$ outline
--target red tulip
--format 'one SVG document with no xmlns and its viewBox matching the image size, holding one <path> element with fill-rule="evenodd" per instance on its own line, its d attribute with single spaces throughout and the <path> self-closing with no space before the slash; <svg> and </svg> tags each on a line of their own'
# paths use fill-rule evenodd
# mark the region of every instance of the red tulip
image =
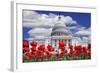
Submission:
<svg viewBox="0 0 100 73">
<path fill-rule="evenodd" d="M 62 52 L 66 53 L 69 51 L 65 50 Z"/>
<path fill-rule="evenodd" d="M 82 46 L 80 45 L 76 46 L 73 48 L 76 50 L 81 50 L 82 48 Z"/>
<path fill-rule="evenodd" d="M 43 51 L 45 51 L 45 45 L 43 44 L 39 46 L 38 49 L 38 50 Z"/>
<path fill-rule="evenodd" d="M 46 54 L 49 59 L 52 55 L 49 51 L 46 51 Z"/>
<path fill-rule="evenodd" d="M 31 50 L 27 47 L 26 47 L 22 49 L 24 50 L 22 51 L 28 52 Z"/>
<path fill-rule="evenodd" d="M 82 53 L 82 47 L 83 46 L 79 45 L 74 47 L 75 53 L 74 55 L 78 56 L 78 55 Z"/>
<path fill-rule="evenodd" d="M 31 51 L 35 52 L 33 51 L 36 51 L 36 49 L 37 48 L 33 47 L 32 46 Z"/>
<path fill-rule="evenodd" d="M 73 49 L 73 46 L 71 45 L 70 44 L 69 49 Z"/>
<path fill-rule="evenodd" d="M 54 48 L 49 48 L 48 51 L 52 52 L 53 50 L 54 52 Z"/>
<path fill-rule="evenodd" d="M 47 46 L 48 50 L 49 51 L 51 52 L 54 51 L 54 48 L 50 45 Z"/>
<path fill-rule="evenodd" d="M 37 58 L 37 52 L 36 51 L 32 51 L 31 53 L 33 56 L 33 58 Z"/>
<path fill-rule="evenodd" d="M 87 49 L 87 52 L 90 56 L 91 54 L 91 49 Z"/>
<path fill-rule="evenodd" d="M 59 57 L 59 53 L 54 54 L 57 56 L 55 57 Z"/>
<path fill-rule="evenodd" d="M 36 57 L 39 58 L 43 58 L 44 54 L 44 52 L 39 50 L 36 52 Z"/>
<path fill-rule="evenodd" d="M 73 57 L 74 52 L 71 48 L 70 51 L 68 55 L 71 57 L 72 55 Z"/>
<path fill-rule="evenodd" d="M 85 54 L 86 56 L 87 52 L 86 47 L 83 47 L 82 50 L 83 54 Z"/>
<path fill-rule="evenodd" d="M 27 59 L 26 56 L 23 56 L 22 59 L 25 60 Z"/>
<path fill-rule="evenodd" d="M 62 47 L 58 48 L 62 50 L 60 51 L 65 51 L 66 50 L 65 47 Z"/>
<path fill-rule="evenodd" d="M 47 48 L 53 48 L 51 47 L 53 46 L 48 44 Z"/>
<path fill-rule="evenodd" d="M 77 50 L 76 52 L 75 50 L 74 56 L 79 56 L 81 52 Z"/>
<path fill-rule="evenodd" d="M 89 43 L 87 48 L 90 53 L 91 51 L 91 43 L 90 45 Z"/>
<path fill-rule="evenodd" d="M 37 46 L 37 42 L 33 41 L 29 44 L 33 47 L 36 47 Z"/>
<path fill-rule="evenodd" d="M 64 47 L 65 45 L 64 41 L 60 41 L 59 43 L 59 47 Z"/>
<path fill-rule="evenodd" d="M 33 56 L 31 52 L 27 52 L 26 55 L 26 57 L 27 55 L 30 60 L 31 58 L 32 60 Z"/>
<path fill-rule="evenodd" d="M 23 47 L 28 47 L 28 41 L 27 40 L 23 40 Z"/>
<path fill-rule="evenodd" d="M 66 53 L 62 52 L 59 54 L 59 58 L 62 58 L 65 54 Z"/>
<path fill-rule="evenodd" d="M 91 44 L 88 44 L 88 49 L 91 49 Z"/>
</svg>

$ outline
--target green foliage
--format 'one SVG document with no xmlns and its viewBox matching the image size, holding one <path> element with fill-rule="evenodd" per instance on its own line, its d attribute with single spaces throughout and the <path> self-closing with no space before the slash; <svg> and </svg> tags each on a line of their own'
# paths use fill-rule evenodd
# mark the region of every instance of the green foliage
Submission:
<svg viewBox="0 0 100 73">
<path fill-rule="evenodd" d="M 58 60 L 56 56 L 50 56 L 52 57 L 48 59 L 51 61 L 57 61 Z"/>
<path fill-rule="evenodd" d="M 37 62 L 50 61 L 58 61 L 59 59 L 54 55 L 53 55 L 49 58 L 48 59 L 46 55 L 45 54 L 43 58 L 36 58 L 30 59 L 28 57 L 25 61 L 24 59 L 23 62 Z M 91 56 L 87 55 L 74 56 L 70 57 L 66 54 L 61 58 L 60 59 L 61 61 L 74 60 L 80 60 L 91 59 Z"/>
</svg>

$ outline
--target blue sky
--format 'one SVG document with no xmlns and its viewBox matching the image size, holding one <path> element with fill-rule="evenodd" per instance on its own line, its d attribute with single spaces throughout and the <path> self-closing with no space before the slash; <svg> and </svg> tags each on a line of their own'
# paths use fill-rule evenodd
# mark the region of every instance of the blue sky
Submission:
<svg viewBox="0 0 100 73">
<path fill-rule="evenodd" d="M 90 27 L 91 21 L 91 14 L 89 13 L 83 13 L 79 12 L 81 13 L 77 12 L 62 12 L 48 11 L 35 11 L 38 12 L 40 14 L 47 14 L 52 13 L 58 15 L 70 16 L 75 20 L 77 21 L 79 25 L 89 28 L 87 27 Z"/>
<path fill-rule="evenodd" d="M 41 15 L 44 14 L 49 15 L 51 13 L 57 15 L 62 15 L 66 17 L 66 16 L 70 16 L 71 18 L 77 22 L 78 23 L 74 26 L 77 26 L 85 27 L 85 29 L 87 29 L 91 27 L 91 14 L 89 13 L 85 13 L 79 12 L 81 13 L 77 12 L 62 12 L 48 11 L 34 11 L 37 13 Z M 31 36 L 27 33 L 33 28 L 26 27 L 23 26 L 23 39 L 29 38 Z M 72 29 L 71 31 L 73 32 Z M 76 27 L 78 28 L 80 27 Z M 27 25 L 28 25 L 28 24 L 27 23 Z"/>
</svg>

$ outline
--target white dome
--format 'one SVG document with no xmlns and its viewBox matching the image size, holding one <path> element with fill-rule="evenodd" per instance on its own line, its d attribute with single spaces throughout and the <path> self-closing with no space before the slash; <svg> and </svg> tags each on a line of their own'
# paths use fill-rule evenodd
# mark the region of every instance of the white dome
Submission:
<svg viewBox="0 0 100 73">
<path fill-rule="evenodd" d="M 54 26 L 52 30 L 51 36 L 64 36 L 62 35 L 67 36 L 68 36 L 69 33 L 67 29 L 65 24 L 61 21 L 59 20 Z"/>
</svg>

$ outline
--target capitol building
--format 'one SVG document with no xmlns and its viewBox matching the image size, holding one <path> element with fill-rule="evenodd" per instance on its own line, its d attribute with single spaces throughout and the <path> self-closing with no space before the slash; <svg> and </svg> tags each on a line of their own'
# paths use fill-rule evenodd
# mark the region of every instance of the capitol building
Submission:
<svg viewBox="0 0 100 73">
<path fill-rule="evenodd" d="M 59 41 L 64 41 L 65 42 L 65 46 L 66 50 L 69 46 L 70 45 L 78 45 L 82 44 L 83 46 L 87 46 L 87 43 L 89 42 L 85 42 L 85 43 L 81 41 L 83 40 L 81 40 L 77 37 L 72 37 L 71 33 L 67 28 L 66 24 L 62 21 L 62 16 L 58 16 L 57 21 L 52 28 L 52 29 L 51 33 L 49 37 L 41 38 L 36 38 L 38 39 L 34 38 L 33 40 L 29 40 L 29 42 L 30 42 L 34 40 L 35 41 L 39 43 L 37 44 L 45 44 L 46 47 L 48 44 L 52 45 L 55 49 L 55 51 L 58 51 L 59 43 Z M 44 33 L 44 35 L 45 35 L 45 34 Z"/>
<path fill-rule="evenodd" d="M 59 16 L 56 23 L 54 25 L 52 29 L 52 31 L 50 37 L 43 38 L 39 39 L 35 39 L 33 40 L 39 43 L 37 44 L 45 44 L 47 46 L 49 44 L 51 44 L 54 48 L 55 46 L 55 50 L 58 50 L 58 45 L 59 41 L 64 41 L 67 49 L 68 45 L 72 44 L 72 37 L 69 32 L 69 29 L 68 31 L 66 25 L 63 21 L 62 23 L 61 18 L 63 17 Z M 32 41 L 31 39 L 30 42 Z"/>
<path fill-rule="evenodd" d="M 51 45 L 57 49 L 58 49 L 58 45 L 59 41 L 64 41 L 66 45 L 67 48 L 69 44 L 70 45 L 72 42 L 72 37 L 69 32 L 69 30 L 67 30 L 65 23 L 64 24 L 61 20 L 61 18 L 60 15 L 56 24 L 55 24 L 52 30 L 51 35 Z"/>
</svg>

